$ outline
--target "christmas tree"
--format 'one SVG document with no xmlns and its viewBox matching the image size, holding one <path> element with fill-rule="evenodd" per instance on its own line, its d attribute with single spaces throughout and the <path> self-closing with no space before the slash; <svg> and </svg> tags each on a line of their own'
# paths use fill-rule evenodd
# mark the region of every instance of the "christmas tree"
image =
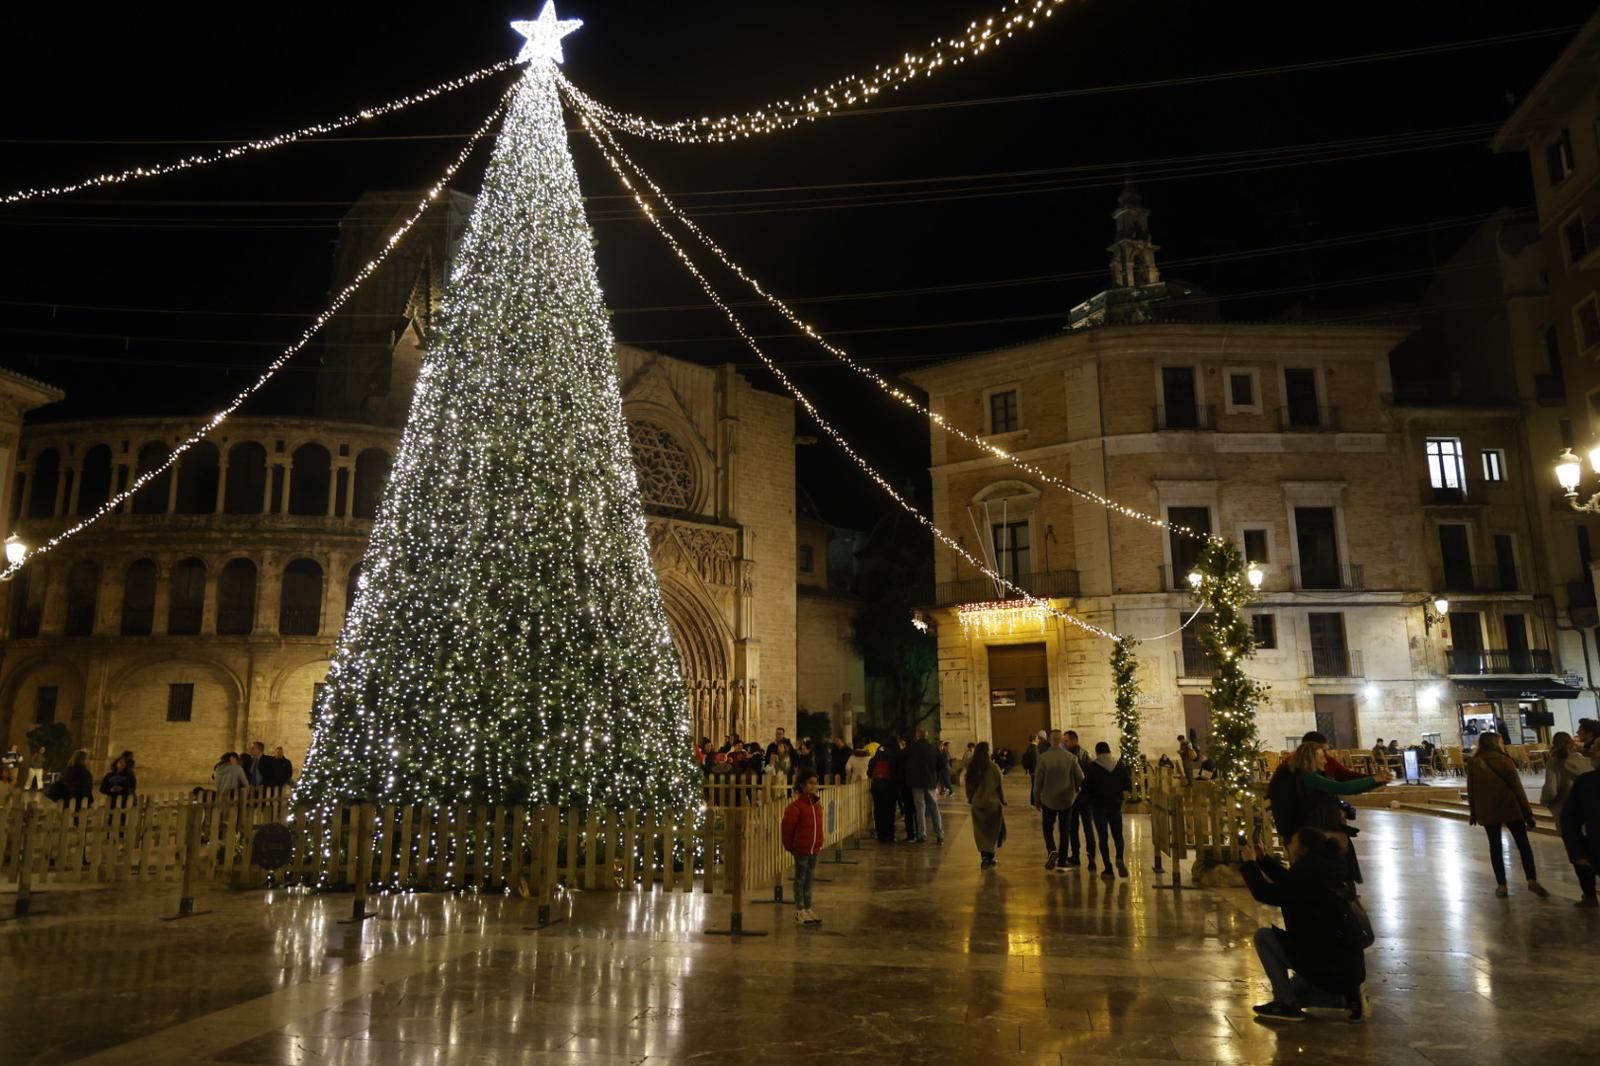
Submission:
<svg viewBox="0 0 1600 1066">
<path fill-rule="evenodd" d="M 1198 638 L 1201 647 L 1215 665 L 1212 680 L 1206 691 L 1212 729 L 1209 752 L 1217 772 L 1216 781 L 1225 794 L 1237 798 L 1250 788 L 1260 745 L 1256 714 L 1269 689 L 1246 673 L 1245 664 L 1253 655 L 1257 644 L 1254 629 L 1245 609 L 1256 597 L 1238 547 L 1233 542 L 1214 538 L 1203 551 L 1191 579 L 1193 596 L 1206 606 L 1211 616 L 1199 627 Z"/>
<path fill-rule="evenodd" d="M 342 802 L 526 802 L 683 810 L 697 791 L 685 694 L 648 548 L 643 512 L 623 414 L 613 346 L 555 81 L 561 40 L 577 23 L 558 22 L 549 3 L 536 21 L 514 24 L 529 40 L 520 58 L 531 63 L 506 112 L 476 207 L 452 268 L 356 593 L 313 719 L 314 734 L 297 795 L 311 806 Z"/>
</svg>

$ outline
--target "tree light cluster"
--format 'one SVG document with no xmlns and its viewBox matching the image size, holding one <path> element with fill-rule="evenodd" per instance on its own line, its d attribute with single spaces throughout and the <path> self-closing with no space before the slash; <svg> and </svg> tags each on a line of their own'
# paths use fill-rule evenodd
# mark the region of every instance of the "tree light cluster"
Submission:
<svg viewBox="0 0 1600 1066">
<path fill-rule="evenodd" d="M 1256 597 L 1238 546 L 1226 540 L 1208 545 L 1193 570 L 1200 580 L 1191 580 L 1193 598 L 1212 612 L 1210 618 L 1198 631 L 1201 648 L 1215 663 L 1215 673 L 1206 691 L 1212 730 L 1209 753 L 1217 769 L 1217 782 L 1225 794 L 1238 798 L 1250 787 L 1260 743 L 1256 717 L 1257 708 L 1267 697 L 1268 687 L 1246 675 L 1244 665 L 1257 646 L 1255 632 L 1245 609 Z"/>
<path fill-rule="evenodd" d="M 608 323 L 551 63 L 537 57 L 517 86 L 445 291 L 350 614 L 313 717 L 313 738 L 297 794 L 314 807 L 359 800 L 386 803 L 553 803 L 588 808 L 685 810 L 693 805 L 700 779 L 692 761 L 686 695 L 651 559 Z"/>
<path fill-rule="evenodd" d="M 784 131 L 801 124 L 874 103 L 883 93 L 896 91 L 919 77 L 925 79 L 948 67 L 991 53 L 1017 34 L 1034 30 L 1068 0 L 1005 0 L 994 14 L 971 21 L 963 31 L 934 39 L 918 52 L 904 52 L 899 59 L 875 67 L 872 73 L 847 75 L 792 100 L 779 100 L 751 112 L 719 116 L 706 116 L 663 122 L 614 109 L 590 100 L 586 104 L 597 111 L 607 124 L 635 135 L 678 142 L 723 142 Z M 563 79 L 566 90 L 574 88 Z"/>
</svg>

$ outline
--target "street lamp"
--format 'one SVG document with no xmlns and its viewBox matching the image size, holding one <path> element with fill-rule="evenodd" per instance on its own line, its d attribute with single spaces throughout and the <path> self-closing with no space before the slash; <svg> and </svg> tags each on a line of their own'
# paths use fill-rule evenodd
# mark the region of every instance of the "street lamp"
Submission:
<svg viewBox="0 0 1600 1066">
<path fill-rule="evenodd" d="M 1193 570 L 1188 573 L 1187 578 L 1188 582 L 1193 589 L 1198 590 L 1203 580 L 1202 574 L 1197 570 Z"/>
<path fill-rule="evenodd" d="M 1430 632 L 1435 625 L 1442 625 L 1448 616 L 1450 604 L 1447 598 L 1441 595 L 1433 599 L 1431 604 L 1424 603 L 1424 616 L 1425 632 Z"/>
<path fill-rule="evenodd" d="M 22 563 L 28 555 L 28 547 L 17 534 L 13 533 L 6 538 L 4 543 L 5 557 L 8 564 L 14 567 Z"/>
<path fill-rule="evenodd" d="M 1569 446 L 1556 459 L 1555 472 L 1570 507 L 1575 511 L 1582 513 L 1600 514 L 1600 491 L 1580 503 L 1578 488 L 1583 474 L 1581 461 Z M 1591 468 L 1595 473 L 1600 474 L 1600 446 L 1596 446 L 1588 455 Z"/>
<path fill-rule="evenodd" d="M 1263 570 L 1258 566 L 1252 563 L 1246 571 L 1246 575 L 1250 585 L 1254 589 L 1259 590 L 1263 583 L 1265 575 Z"/>
</svg>

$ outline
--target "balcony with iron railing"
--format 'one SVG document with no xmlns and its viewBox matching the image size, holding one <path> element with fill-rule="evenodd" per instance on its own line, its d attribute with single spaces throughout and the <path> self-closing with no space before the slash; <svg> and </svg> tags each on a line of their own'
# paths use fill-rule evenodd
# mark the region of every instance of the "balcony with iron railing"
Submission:
<svg viewBox="0 0 1600 1066">
<path fill-rule="evenodd" d="M 1552 675 L 1555 671 L 1552 651 L 1545 649 L 1508 650 L 1504 649 L 1452 649 L 1447 656 L 1447 673 L 1454 676 L 1519 675 Z"/>
<path fill-rule="evenodd" d="M 1521 591 L 1520 577 L 1514 567 L 1503 569 L 1496 565 L 1475 565 L 1459 564 L 1433 568 L 1431 574 L 1434 590 L 1455 593 L 1469 593 L 1514 592 Z"/>
<path fill-rule="evenodd" d="M 1419 495 L 1423 506 L 1481 506 L 1487 503 L 1481 494 L 1469 492 L 1467 485 L 1451 486 L 1434 485 L 1426 478 L 1419 482 Z"/>
<path fill-rule="evenodd" d="M 1342 679 L 1365 677 L 1364 665 L 1361 652 L 1338 646 L 1315 646 L 1301 654 L 1307 678 Z"/>
<path fill-rule="evenodd" d="M 995 582 L 986 577 L 939 583 L 935 590 L 935 606 L 946 606 L 1017 598 L 1017 592 L 1003 586 L 997 589 Z M 1079 576 L 1077 570 L 1054 570 L 1026 573 L 1011 577 L 1012 582 L 1030 595 L 1045 598 L 1076 597 L 1079 593 Z"/>
<path fill-rule="evenodd" d="M 1176 405 L 1159 405 L 1153 408 L 1153 423 L 1157 431 L 1175 430 L 1212 430 L 1216 429 L 1215 406 L 1203 404 L 1178 404 Z"/>
<path fill-rule="evenodd" d="M 1279 428 L 1286 432 L 1334 431 L 1339 430 L 1339 409 L 1331 406 L 1306 406 L 1281 406 L 1278 411 Z"/>
<path fill-rule="evenodd" d="M 1298 590 L 1355 590 L 1364 588 L 1364 572 L 1361 564 L 1341 563 L 1308 564 L 1290 568 L 1293 587 Z"/>
<path fill-rule="evenodd" d="M 1197 681 L 1208 681 L 1216 675 L 1218 667 L 1216 658 L 1197 648 L 1187 648 L 1173 653 L 1176 675 L 1180 680 Z"/>
</svg>

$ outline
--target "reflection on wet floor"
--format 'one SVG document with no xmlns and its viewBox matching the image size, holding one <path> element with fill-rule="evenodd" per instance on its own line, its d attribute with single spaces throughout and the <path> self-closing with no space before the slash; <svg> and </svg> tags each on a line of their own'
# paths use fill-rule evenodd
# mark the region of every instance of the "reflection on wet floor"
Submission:
<svg viewBox="0 0 1600 1066">
<path fill-rule="evenodd" d="M 0 1062 L 438 1064 L 804 1061 L 1042 1063 L 1111 1061 L 1550 1063 L 1597 1061 L 1592 1022 L 1600 915 L 1571 907 L 1577 887 L 1554 839 L 1535 838 L 1542 879 L 1556 897 L 1542 902 L 1522 892 L 1514 870 L 1510 900 L 1495 899 L 1482 830 L 1451 821 L 1385 811 L 1361 811 L 1364 892 L 1380 938 L 1369 959 L 1374 1015 L 1366 1026 L 1324 1019 L 1278 1031 L 1251 1020 L 1249 1006 L 1267 996 L 1248 938 L 1267 913 L 1238 891 L 1172 890 L 1150 868 L 1147 821 L 1129 819 L 1130 879 L 1107 882 L 1085 872 L 1045 873 L 1037 816 L 1016 807 L 998 870 L 980 874 L 963 808 L 948 807 L 945 845 L 862 846 L 846 865 L 823 864 L 816 895 L 822 930 L 797 929 L 788 908 L 748 903 L 745 924 L 771 935 L 736 941 L 702 935 L 729 922 L 726 896 L 592 893 L 573 897 L 567 921 L 535 932 L 533 906 L 510 897 L 393 896 L 379 901 L 380 920 L 347 926 L 348 896 L 211 895 L 212 913 L 183 922 L 158 922 L 176 906 L 170 887 L 39 894 L 37 919 L 0 925 Z"/>
</svg>

